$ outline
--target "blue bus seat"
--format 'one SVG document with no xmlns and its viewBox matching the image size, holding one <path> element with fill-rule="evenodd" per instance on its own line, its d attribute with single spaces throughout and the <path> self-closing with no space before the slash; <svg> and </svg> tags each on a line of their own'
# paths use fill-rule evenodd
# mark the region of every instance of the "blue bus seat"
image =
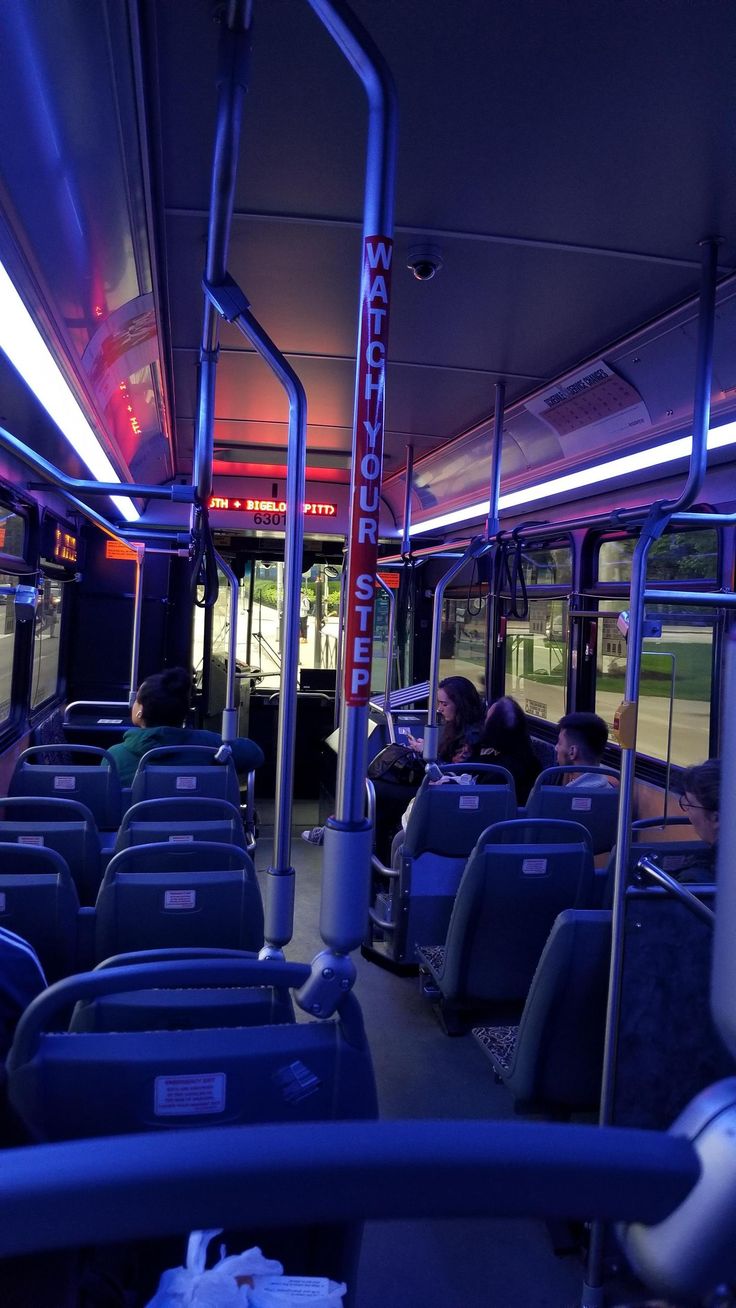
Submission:
<svg viewBox="0 0 736 1308">
<path fill-rule="evenodd" d="M 579 766 L 573 769 L 569 766 L 546 768 L 537 778 L 528 799 L 525 813 L 528 818 L 562 820 L 576 822 L 584 826 L 591 833 L 594 855 L 608 853 L 615 844 L 619 804 L 618 775 L 612 768 Z M 590 776 L 590 784 L 568 786 L 560 784 L 564 775 L 574 772 Z M 607 777 L 617 784 L 601 787 L 600 777 Z"/>
<path fill-rule="evenodd" d="M 458 1034 L 468 1028 L 467 1015 L 485 1014 L 500 1007 L 518 1012 L 525 999 L 538 962 L 555 918 L 566 908 L 591 907 L 594 896 L 594 873 L 590 834 L 577 823 L 522 819 L 495 825 L 481 835 L 469 859 L 457 893 L 444 945 L 419 947 L 420 971 L 431 979 L 422 982 L 424 991 L 433 1001 L 447 1034 Z"/>
<path fill-rule="evenodd" d="M 51 848 L 5 843 L 0 845 L 0 925 L 27 940 L 35 949 L 48 980 L 54 980 L 72 973 L 77 965 L 79 899 L 68 866 L 60 854 Z"/>
<path fill-rule="evenodd" d="M 671 841 L 656 841 L 646 837 L 652 835 L 649 831 L 640 829 L 635 831 L 632 827 L 632 835 L 640 838 L 630 845 L 627 884 L 640 884 L 636 869 L 639 859 L 649 858 L 664 871 L 680 882 L 693 884 L 712 884 L 715 876 L 715 851 L 713 846 L 697 840 Z M 605 871 L 601 902 L 603 907 L 608 908 L 612 905 L 616 849 L 614 845 Z M 652 884 L 646 876 L 641 884 L 647 886 Z"/>
<path fill-rule="evenodd" d="M 115 845 L 115 853 L 132 846 L 160 841 L 171 843 L 189 843 L 195 840 L 229 844 L 246 849 L 246 838 L 242 819 L 239 810 L 226 800 L 218 798 L 192 797 L 182 796 L 142 801 L 134 805 L 124 814 Z"/>
<path fill-rule="evenodd" d="M 86 806 L 76 801 L 35 796 L 29 799 L 20 797 L 0 799 L 0 842 L 54 849 L 64 859 L 75 883 L 81 904 L 94 905 L 102 874 L 100 836 L 92 813 Z"/>
<path fill-rule="evenodd" d="M 208 986 L 200 979 L 199 984 L 185 987 L 160 985 L 148 990 L 112 994 L 92 1000 L 80 1001 L 75 1007 L 69 1026 L 71 1032 L 191 1029 L 206 1027 L 225 1027 L 275 1024 L 294 1021 L 294 1011 L 289 988 L 266 984 L 217 988 Z M 195 959 L 205 959 L 216 963 L 230 960 L 257 959 L 257 954 L 241 950 L 183 948 L 140 951 L 113 956 L 98 964 L 96 971 L 145 963 L 186 962 Z"/>
<path fill-rule="evenodd" d="M 496 823 L 508 820 L 516 816 L 516 799 L 513 778 L 505 768 L 489 764 L 447 765 L 441 769 L 444 774 L 472 773 L 477 779 L 470 785 L 432 783 L 426 774 L 415 798 L 407 823 L 398 869 L 386 869 L 376 858 L 373 862 L 374 880 L 373 901 L 364 953 L 375 950 L 396 967 L 414 968 L 417 962 L 416 947 L 426 940 L 444 940 L 454 900 L 469 855 L 482 832 Z"/>
<path fill-rule="evenodd" d="M 567 1115 L 576 1112 L 592 1112 L 599 1106 L 611 944 L 611 912 L 602 910 L 567 909 L 556 918 L 537 966 L 518 1025 L 476 1027 L 472 1034 L 491 1061 L 497 1078 L 507 1086 L 515 1101 L 515 1111 Z"/>
<path fill-rule="evenodd" d="M 7 1064 L 9 1098 L 28 1130 L 36 1140 L 63 1140 L 197 1126 L 376 1118 L 377 1106 L 373 1069 L 357 998 L 348 992 L 341 1001 L 336 1020 L 228 1028 L 199 1028 L 194 1039 L 190 1030 L 62 1032 L 53 1029 L 73 1004 L 160 986 L 269 986 L 297 988 L 310 976 L 309 966 L 272 960 L 199 960 L 107 968 L 61 981 L 31 1003 L 19 1022 Z"/>
<path fill-rule="evenodd" d="M 175 797 L 208 797 L 225 799 L 237 809 L 240 804 L 240 787 L 237 773 L 231 759 L 225 763 L 214 762 L 219 747 L 210 746 L 184 745 L 152 749 L 141 758 L 132 786 L 131 801 L 134 805 L 145 800 Z"/>
<path fill-rule="evenodd" d="M 95 957 L 98 962 L 113 955 L 133 950 L 188 946 L 259 950 L 263 944 L 264 917 L 261 895 L 251 859 L 242 848 L 211 842 L 198 841 L 184 844 L 156 843 L 132 846 L 113 856 L 106 870 L 96 904 Z"/>
<path fill-rule="evenodd" d="M 113 758 L 107 751 L 93 746 L 67 744 L 63 746 L 34 746 L 23 751 L 17 760 L 9 787 L 9 796 L 33 796 L 71 799 L 82 803 L 92 814 L 100 832 L 115 832 L 119 826 L 122 813 L 121 786 Z M 76 756 L 85 759 L 86 763 L 34 763 L 29 760 L 34 756 L 41 754 L 48 756 L 53 753 Z"/>
</svg>

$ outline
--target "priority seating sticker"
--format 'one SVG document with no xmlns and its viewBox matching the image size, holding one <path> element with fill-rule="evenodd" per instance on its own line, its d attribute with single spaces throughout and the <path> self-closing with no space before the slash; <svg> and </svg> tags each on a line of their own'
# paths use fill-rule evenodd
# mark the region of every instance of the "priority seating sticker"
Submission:
<svg viewBox="0 0 736 1308">
<path fill-rule="evenodd" d="M 191 910 L 196 908 L 196 890 L 192 889 L 175 889 L 164 891 L 164 910 Z"/>
<path fill-rule="evenodd" d="M 199 1115 L 224 1112 L 226 1103 L 226 1073 L 202 1073 L 195 1075 L 173 1075 L 156 1077 L 154 1083 L 154 1113 L 158 1116 L 170 1115 L 175 1116 Z"/>
<path fill-rule="evenodd" d="M 547 858 L 539 858 L 531 857 L 522 859 L 522 873 L 525 875 L 545 875 L 547 868 Z"/>
</svg>

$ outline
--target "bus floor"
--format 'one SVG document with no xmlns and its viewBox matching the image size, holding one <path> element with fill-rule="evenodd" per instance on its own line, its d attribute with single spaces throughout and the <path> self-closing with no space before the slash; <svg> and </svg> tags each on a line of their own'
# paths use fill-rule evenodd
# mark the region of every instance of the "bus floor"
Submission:
<svg viewBox="0 0 736 1308">
<path fill-rule="evenodd" d="M 419 1308 L 435 1304 L 455 1308 L 571 1308 L 580 1302 L 584 1267 L 579 1251 L 556 1256 L 549 1230 L 539 1221 L 468 1220 L 367 1223 L 364 1231 L 355 1308 Z M 451 1039 L 444 1035 L 421 995 L 416 977 L 399 977 L 363 959 L 356 950 L 356 994 L 361 1003 L 375 1067 L 380 1111 L 382 1118 L 497 1119 L 513 1117 L 511 1099 L 504 1087 L 496 1084 L 485 1057 L 470 1035 Z M 318 933 L 322 849 L 300 841 L 299 831 L 318 819 L 307 805 L 297 806 L 293 831 L 292 859 L 296 872 L 295 926 L 293 939 L 284 951 L 289 961 L 310 961 L 323 946 Z M 648 1297 L 642 1287 L 626 1276 L 616 1275 L 607 1292 L 607 1304 L 643 1304 Z M 272 827 L 263 823 L 255 859 L 261 882 L 271 851 Z"/>
</svg>

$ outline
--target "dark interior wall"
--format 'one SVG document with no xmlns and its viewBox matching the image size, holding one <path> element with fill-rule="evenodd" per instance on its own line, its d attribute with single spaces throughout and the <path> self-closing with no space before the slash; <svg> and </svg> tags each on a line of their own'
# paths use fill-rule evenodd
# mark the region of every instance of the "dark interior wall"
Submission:
<svg viewBox="0 0 736 1308">
<path fill-rule="evenodd" d="M 135 564 L 133 560 L 106 557 L 106 537 L 92 528 L 87 533 L 82 582 L 71 589 L 73 604 L 69 629 L 67 699 L 122 700 L 128 697 L 130 672 Z M 187 561 L 158 554 L 148 554 L 144 566 L 139 681 L 166 665 L 188 664 L 190 660 L 191 626 Z"/>
</svg>

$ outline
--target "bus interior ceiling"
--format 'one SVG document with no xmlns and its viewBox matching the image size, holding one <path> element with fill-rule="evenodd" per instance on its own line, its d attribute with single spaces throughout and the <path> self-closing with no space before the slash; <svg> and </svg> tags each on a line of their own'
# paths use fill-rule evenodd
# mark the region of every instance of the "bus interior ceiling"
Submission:
<svg viewBox="0 0 736 1308">
<path fill-rule="evenodd" d="M 20 0 L 0 10 L 0 589 L 0 793 L 5 793 L 23 745 L 59 742 L 61 714 L 70 701 L 100 701 L 103 746 L 127 729 L 126 703 L 141 678 L 163 666 L 195 665 L 198 722 L 219 730 L 236 666 L 239 731 L 261 743 L 267 760 L 256 779 L 261 841 L 255 860 L 267 903 L 273 888 L 283 775 L 291 776 L 297 921 L 287 957 L 308 962 L 335 925 L 320 902 L 329 863 L 296 833 L 335 812 L 335 793 L 350 791 L 337 743 L 342 611 L 350 542 L 362 234 L 389 239 L 390 229 L 363 233 L 367 112 L 360 81 L 318 17 L 328 0 Z M 595 709 L 612 727 L 628 684 L 627 628 L 635 541 L 653 503 L 681 495 L 697 418 L 710 419 L 708 466 L 694 507 L 733 513 L 736 439 L 736 7 L 727 0 L 671 0 L 666 4 L 461 0 L 351 0 L 394 77 L 399 116 L 392 262 L 376 303 L 391 304 L 378 542 L 382 586 L 375 603 L 370 692 L 461 674 L 486 697 L 515 696 L 547 758 L 563 712 Z M 673 771 L 717 753 L 726 740 L 722 687 L 736 557 L 732 525 L 706 518 L 667 530 L 650 548 L 648 580 L 660 589 L 643 634 L 634 816 L 652 818 L 677 811 Z M 541 1223 L 500 1228 L 482 1218 L 472 1224 L 369 1226 L 353 1308 L 432 1302 L 563 1307 L 581 1284 L 578 1259 L 554 1262 Z M 356 959 L 358 985 L 385 1117 L 506 1119 L 514 1107 L 472 1038 L 447 1040 L 427 1009 L 432 986 L 384 965 L 394 942 L 377 920 L 377 948 Z M 718 1050 L 670 1049 L 666 1076 L 682 1090 L 673 1110 L 732 1063 L 710 1026 L 705 995 L 711 945 L 701 921 L 656 923 L 663 891 L 645 890 L 619 914 L 630 945 L 623 987 L 636 1004 L 658 941 L 677 962 L 654 1038 L 677 1023 L 679 984 L 697 991 L 691 1026 L 702 1020 Z M 303 510 L 302 610 L 291 765 L 281 752 L 284 691 L 289 527 Z M 304 503 L 299 504 L 292 419 L 278 378 L 241 327 L 250 312 L 303 384 L 307 400 Z M 79 406 L 60 410 L 20 356 L 27 310 Z M 606 1120 L 664 1128 L 669 1118 L 638 1119 L 635 1040 L 624 1044 L 618 1098 Z M 199 608 L 192 560 L 208 522 L 219 563 L 219 595 L 212 609 Z M 211 180 L 228 89 L 243 126 L 229 133 L 237 167 L 219 188 Z M 488 525 L 495 425 L 501 437 L 499 521 Z M 497 547 L 467 558 L 436 606 L 443 579 L 479 535 L 497 536 Z M 385 714 L 370 709 L 368 757 L 389 739 Z M 414 1289 L 396 1298 L 396 1270 L 411 1262 Z M 373 901 L 373 923 L 391 909 L 392 881 Z M 604 761 L 617 767 L 629 747 L 611 742 Z M 696 403 L 696 375 L 710 393 L 710 406 Z M 715 299 L 711 361 L 706 303 Z M 30 601 L 14 589 L 27 580 L 38 589 Z M 621 1295 L 642 1290 L 623 1273 Z M 603 1303 L 594 1283 L 584 1308 Z M 88 478 L 120 490 L 89 491 Z M 724 597 L 706 608 L 700 591 Z M 609 1274 L 619 1256 L 605 1244 Z M 226 214 L 213 234 L 213 206 Z"/>
</svg>

